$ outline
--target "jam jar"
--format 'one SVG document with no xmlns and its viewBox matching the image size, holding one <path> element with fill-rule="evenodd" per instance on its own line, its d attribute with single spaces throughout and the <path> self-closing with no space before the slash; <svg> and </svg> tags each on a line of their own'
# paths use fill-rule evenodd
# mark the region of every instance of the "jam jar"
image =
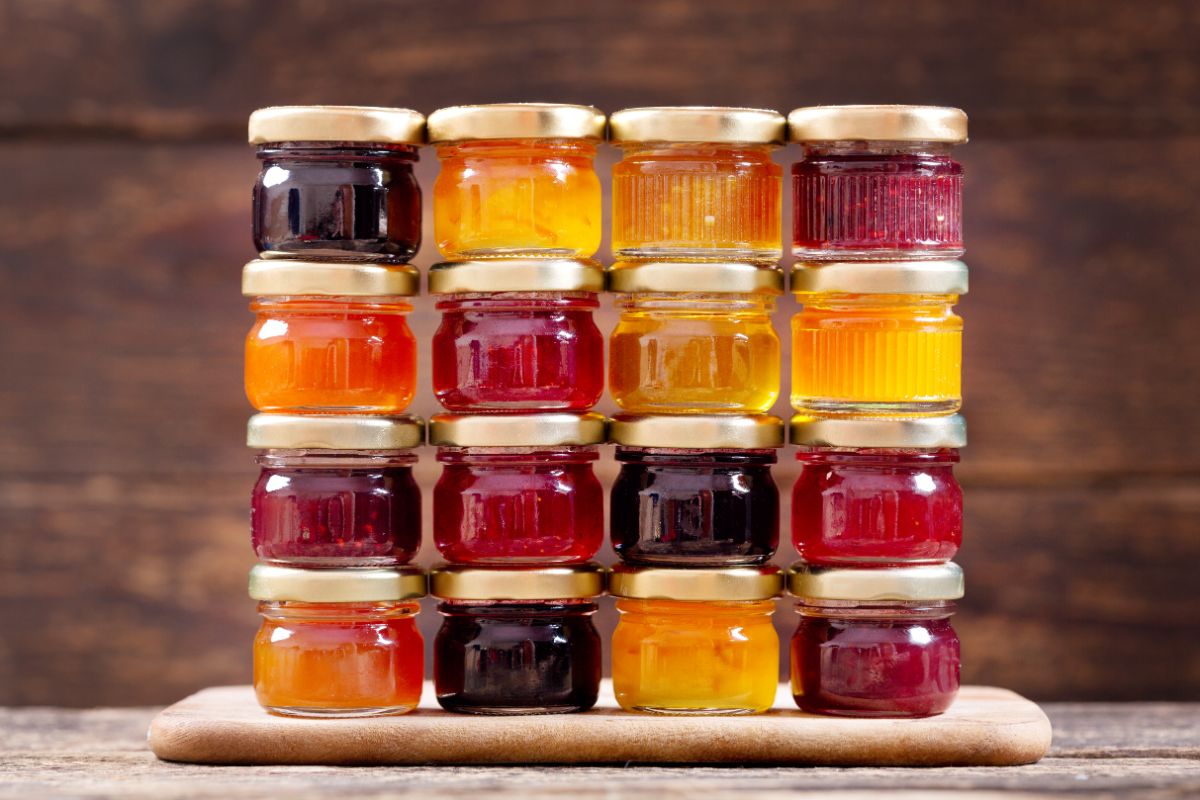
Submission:
<svg viewBox="0 0 1200 800">
<path fill-rule="evenodd" d="M 599 265 L 591 261 L 516 259 L 499 262 L 465 262 L 438 264 L 429 272 L 429 289 L 436 297 L 442 321 L 432 340 L 432 376 L 435 395 L 444 408 L 457 413 L 490 412 L 587 411 L 599 401 L 604 389 L 604 339 L 593 319 L 605 278 Z"/>
<path fill-rule="evenodd" d="M 960 643 L 949 619 L 963 593 L 963 574 L 956 564 L 858 570 L 814 567 L 800 562 L 789 572 L 789 591 L 796 596 L 800 621 L 791 643 L 792 688 L 796 704 L 805 712 L 856 717 L 922 717 L 943 713 L 951 704 L 960 686 Z"/>
<path fill-rule="evenodd" d="M 250 402 L 257 410 L 275 413 L 397 414 L 407 408 L 414 395 L 416 382 L 417 344 L 406 319 L 412 308 L 409 298 L 419 290 L 419 276 L 415 269 L 406 265 L 388 266 L 378 264 L 313 262 L 262 258 L 247 264 L 243 272 L 243 294 L 251 298 L 250 308 L 257 318 L 245 342 L 245 391 Z"/>
<path fill-rule="evenodd" d="M 257 414 L 249 420 L 247 445 L 260 451 L 257 460 L 262 469 L 251 496 L 251 530 L 254 552 L 262 562 L 285 566 L 315 568 L 389 567 L 408 563 L 417 553 L 421 540 L 421 492 L 413 476 L 414 450 L 424 441 L 424 423 L 417 417 L 366 417 L 315 415 Z"/>
<path fill-rule="evenodd" d="M 434 641 L 434 682 L 438 703 L 449 711 L 495 715 L 564 713 L 588 710 L 596 703 L 601 677 L 601 640 L 591 619 L 596 610 L 596 597 L 603 593 L 603 570 L 594 564 L 565 567 L 499 568 L 482 569 L 462 566 L 445 566 L 432 571 L 431 592 L 441 601 L 437 607 L 444 619 Z"/>
<path fill-rule="evenodd" d="M 623 159 L 612 168 L 612 250 L 617 260 L 708 260 L 775 264 L 781 256 L 781 214 L 782 168 L 772 160 L 771 152 L 784 143 L 786 123 L 783 115 L 771 110 L 715 107 L 649 107 L 620 110 L 611 115 L 611 140 L 624 151 Z"/>
<path fill-rule="evenodd" d="M 791 421 L 791 441 L 800 448 L 796 456 L 801 466 L 792 494 L 792 537 L 795 548 L 806 563 L 816 566 L 894 566 L 943 563 L 954 557 L 962 540 L 963 492 L 952 471 L 966 440 L 965 422 L 960 415 L 906 419 L 824 419 L 796 416 Z"/>
<path fill-rule="evenodd" d="M 950 153 L 953 146 L 967 141 L 967 116 L 960 109 L 925 106 L 866 105 L 862 106 L 821 106 L 796 109 L 789 116 L 790 139 L 803 145 L 804 157 L 793 166 L 793 253 L 798 259 L 809 261 L 931 259 L 953 259 L 963 255 L 962 212 L 963 169 Z"/>
<path fill-rule="evenodd" d="M 454 106 L 437 110 L 429 116 L 429 135 L 442 165 L 434 187 L 434 232 L 442 256 L 451 261 L 507 257 L 586 258 L 593 256 L 601 242 L 601 185 L 593 164 L 598 143 L 604 138 L 606 119 L 602 112 L 589 106 L 536 103 Z"/>
<path fill-rule="evenodd" d="M 771 320 L 775 299 L 783 290 L 782 272 L 749 264 L 719 263 L 706 264 L 625 262 L 616 264 L 609 273 L 611 291 L 619 293 L 615 303 L 621 315 L 610 337 L 609 389 L 615 403 L 624 411 L 637 414 L 753 414 L 768 411 L 778 397 L 780 378 L 780 342 Z"/>
<path fill-rule="evenodd" d="M 841 262 L 797 265 L 792 274 L 792 289 L 803 308 L 792 319 L 792 403 L 797 412 L 814 416 L 895 417 L 937 416 L 955 413 L 961 406 L 962 319 L 951 310 L 961 294 L 967 293 L 967 267 L 959 261 L 936 262 Z"/>
<path fill-rule="evenodd" d="M 622 466 L 611 491 L 610 530 L 613 548 L 624 563 L 640 565 L 715 567 L 766 563 L 775 552 L 779 538 L 779 492 L 770 472 L 778 449 L 784 442 L 782 421 L 772 416 L 644 416 L 618 415 L 610 423 L 610 442 L 617 444 L 616 459 Z"/>
<path fill-rule="evenodd" d="M 433 523 L 435 544 L 447 561 L 464 564 L 559 564 L 585 562 L 595 556 L 603 541 L 603 489 L 592 468 L 605 437 L 605 419 L 598 414 L 557 414 L 513 415 L 435 415 L 430 421 L 430 443 L 438 447 L 437 458 L 444 466 L 433 495 Z"/>
<path fill-rule="evenodd" d="M 276 714 L 307 717 L 357 717 L 404 713 L 419 705 L 424 673 L 423 640 L 416 626 L 417 600 L 426 594 L 426 576 L 417 568 L 340 570 L 308 570 L 257 564 L 250 573 L 250 596 L 257 601 L 263 622 L 253 644 L 253 682 L 259 704 Z"/>
<path fill-rule="evenodd" d="M 406 262 L 418 251 L 421 239 L 421 192 L 413 170 L 425 133 L 425 119 L 420 113 L 407 109 L 342 106 L 293 106 L 258 109 L 249 118 L 249 142 L 256 146 L 262 169 L 253 192 L 253 236 L 256 249 L 262 254 L 322 258 Z"/>
<path fill-rule="evenodd" d="M 615 597 L 619 618 L 612 642 L 612 682 L 618 704 L 626 710 L 671 714 L 731 715 L 760 713 L 772 707 L 778 683 L 779 639 L 771 620 L 784 580 L 776 567 L 695 568 L 679 569 L 617 565 L 610 574 L 609 589 Z"/>
</svg>

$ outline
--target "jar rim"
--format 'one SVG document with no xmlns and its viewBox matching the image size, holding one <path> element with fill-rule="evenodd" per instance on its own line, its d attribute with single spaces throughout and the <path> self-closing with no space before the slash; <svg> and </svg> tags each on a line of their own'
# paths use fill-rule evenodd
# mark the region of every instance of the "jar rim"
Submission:
<svg viewBox="0 0 1200 800">
<path fill-rule="evenodd" d="M 606 439 L 606 419 L 601 415 L 593 412 L 581 413 L 506 414 L 476 415 L 438 414 L 431 417 L 429 425 L 429 443 L 436 446 L 451 447 L 510 447 L 581 446 L 603 444 Z"/>
<path fill-rule="evenodd" d="M 959 413 L 946 416 L 903 419 L 847 419 L 816 417 L 798 414 L 790 420 L 790 441 L 793 445 L 837 448 L 954 449 L 966 447 L 966 420 Z"/>
<path fill-rule="evenodd" d="M 428 275 L 428 289 L 431 294 L 546 292 L 602 292 L 605 284 L 604 270 L 599 263 L 589 259 L 505 259 L 492 261 L 482 260 L 438 263 L 431 268 Z"/>
<path fill-rule="evenodd" d="M 643 293 L 689 293 L 782 295 L 784 283 L 783 271 L 776 267 L 734 262 L 652 262 L 618 261 L 608 269 L 609 291 L 622 294 Z"/>
<path fill-rule="evenodd" d="M 802 600 L 903 601 L 956 600 L 964 595 L 963 570 L 955 563 L 874 569 L 851 569 L 812 566 L 801 561 L 793 565 L 788 572 L 788 592 Z"/>
<path fill-rule="evenodd" d="M 600 140 L 604 138 L 606 123 L 605 113 L 592 106 L 582 105 L 532 102 L 464 105 L 439 108 L 428 116 L 428 138 L 432 144 L 474 140 L 544 139 L 575 139 Z"/>
<path fill-rule="evenodd" d="M 430 574 L 430 594 L 441 600 L 494 600 L 541 601 L 594 598 L 605 592 L 604 568 L 594 562 L 580 565 L 545 567 L 478 567 L 466 565 L 445 564 L 434 568 Z"/>
<path fill-rule="evenodd" d="M 760 567 L 696 568 L 636 567 L 620 564 L 613 567 L 609 575 L 609 591 L 614 597 L 633 599 L 654 599 L 688 601 L 744 601 L 767 600 L 781 595 L 784 582 L 782 573 L 778 568 L 770 565 Z"/>
<path fill-rule="evenodd" d="M 242 274 L 242 294 L 247 297 L 298 296 L 379 297 L 410 297 L 418 294 L 420 287 L 419 270 L 409 265 L 386 265 L 375 263 L 337 262 L 321 262 L 290 258 L 265 257 L 250 261 L 244 266 Z"/>
<path fill-rule="evenodd" d="M 261 144 L 296 141 L 410 144 L 419 145 L 425 141 L 426 120 L 423 114 L 411 109 L 363 106 L 326 105 L 306 106 L 277 106 L 261 108 L 251 113 L 248 123 L 248 140 L 250 144 Z"/>
<path fill-rule="evenodd" d="M 746 415 L 646 415 L 618 414 L 611 419 L 609 425 L 609 442 L 619 445 L 636 447 L 692 449 L 706 451 L 715 449 L 732 450 L 780 448 L 784 443 L 784 428 L 782 419 L 768 414 Z"/>
<path fill-rule="evenodd" d="M 292 414 L 260 413 L 252 416 L 247 423 L 247 446 L 258 449 L 299 449 L 353 451 L 405 450 L 420 446 L 425 438 L 425 423 L 420 417 L 413 415 L 382 416 L 364 416 L 317 414 Z"/>
<path fill-rule="evenodd" d="M 427 579 L 423 570 L 413 566 L 383 569 L 303 569 L 257 564 L 250 570 L 249 593 L 251 598 L 260 601 L 281 601 L 347 603 L 398 601 L 423 597 L 427 594 Z"/>
<path fill-rule="evenodd" d="M 959 108 L 918 105 L 863 104 L 859 105 L 827 105 L 796 108 L 789 113 L 787 120 L 789 137 L 791 142 L 862 141 L 919 141 L 958 144 L 968 141 L 967 129 L 968 121 L 966 113 Z"/>
<path fill-rule="evenodd" d="M 968 268 L 964 262 L 957 260 L 938 261 L 819 262 L 799 262 L 793 268 L 790 278 L 791 292 L 800 297 L 811 294 L 844 294 L 939 295 L 962 295 L 968 292 Z"/>
<path fill-rule="evenodd" d="M 675 142 L 779 145 L 786 140 L 786 120 L 781 113 L 768 109 L 708 106 L 652 106 L 622 109 L 610 115 L 610 140 L 617 143 Z"/>
</svg>

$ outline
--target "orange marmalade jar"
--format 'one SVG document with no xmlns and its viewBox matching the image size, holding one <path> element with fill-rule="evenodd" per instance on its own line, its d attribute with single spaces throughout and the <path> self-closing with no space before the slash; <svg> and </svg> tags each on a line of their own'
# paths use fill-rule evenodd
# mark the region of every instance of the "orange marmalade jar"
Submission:
<svg viewBox="0 0 1200 800">
<path fill-rule="evenodd" d="M 590 106 L 530 103 L 459 106 L 440 109 L 429 116 L 428 129 L 442 166 L 434 187 L 434 232 L 440 251 L 450 261 L 511 257 L 586 258 L 594 254 L 602 241 L 601 185 L 593 165 L 597 143 L 604 138 L 605 114 Z"/>
<path fill-rule="evenodd" d="M 624 157 L 613 169 L 612 250 L 617 260 L 703 260 L 775 263 L 781 256 L 781 213 L 782 167 L 772 161 L 771 152 L 785 141 L 785 118 L 774 110 L 710 107 L 650 107 L 625 109 L 611 115 L 611 140 L 624 150 Z"/>
<path fill-rule="evenodd" d="M 253 683 L 259 703 L 269 711 L 288 716 L 325 717 L 355 717 L 405 713 L 419 704 L 424 674 L 423 640 L 415 624 L 419 598 L 426 594 L 426 575 L 416 568 L 346 570 L 305 570 L 257 564 L 250 573 L 250 596 L 257 601 L 263 621 L 253 645 Z"/>
<path fill-rule="evenodd" d="M 250 403 L 260 411 L 282 413 L 395 414 L 404 410 L 413 398 L 416 381 L 416 342 L 405 318 L 412 309 L 408 298 L 418 292 L 419 276 L 414 267 L 365 263 L 310 262 L 275 258 L 251 261 L 243 270 L 243 294 L 251 298 L 250 308 L 257 316 L 245 344 L 245 390 Z"/>
</svg>

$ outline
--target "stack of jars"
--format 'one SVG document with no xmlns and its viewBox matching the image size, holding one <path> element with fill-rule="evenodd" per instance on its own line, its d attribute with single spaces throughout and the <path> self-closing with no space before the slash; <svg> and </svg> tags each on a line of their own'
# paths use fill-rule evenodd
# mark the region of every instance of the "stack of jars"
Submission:
<svg viewBox="0 0 1200 800">
<path fill-rule="evenodd" d="M 433 527 L 436 547 L 448 563 L 433 570 L 430 584 L 445 620 L 434 644 L 434 681 L 438 702 L 447 710 L 487 714 L 557 713 L 586 710 L 596 703 L 602 669 L 600 639 L 591 619 L 603 587 L 603 570 L 591 561 L 603 543 L 603 489 L 592 468 L 605 437 L 605 418 L 590 411 L 604 393 L 603 338 L 592 318 L 605 282 L 602 268 L 592 259 L 601 242 L 601 186 L 592 162 L 607 125 L 603 113 L 587 105 L 503 104 L 444 108 L 429 115 L 429 135 L 442 165 L 434 190 L 435 236 L 444 261 L 430 270 L 429 288 L 443 317 L 432 343 L 433 390 L 446 412 L 430 419 L 430 439 L 444 468 L 434 491 Z"/>
<path fill-rule="evenodd" d="M 259 562 L 251 572 L 250 591 L 264 620 L 254 643 L 254 684 L 260 704 L 273 712 L 303 716 L 350 716 L 404 712 L 418 704 L 423 681 L 423 646 L 414 618 L 427 585 L 424 573 L 410 564 L 421 540 L 420 491 L 413 477 L 414 451 L 424 440 L 424 422 L 403 413 L 413 397 L 416 381 L 416 343 L 406 321 L 420 278 L 407 262 L 418 250 L 421 229 L 420 192 L 412 170 L 425 132 L 425 118 L 414 110 L 353 107 L 281 107 L 258 110 L 250 117 L 249 134 L 263 166 L 253 196 L 253 234 L 260 257 L 243 268 L 243 289 L 257 318 L 245 345 L 245 393 L 259 413 L 250 420 L 247 437 L 262 469 L 252 494 L 252 541 Z"/>
<path fill-rule="evenodd" d="M 804 309 L 793 318 L 792 442 L 800 447 L 801 472 L 793 493 L 793 541 L 802 560 L 789 573 L 789 589 L 796 597 L 800 623 L 792 642 L 792 685 L 797 704 L 806 711 L 853 716 L 925 716 L 946 710 L 959 687 L 959 641 L 948 621 L 963 590 L 962 572 L 952 561 L 962 536 L 962 492 L 951 471 L 966 438 L 961 407 L 962 320 L 951 309 L 967 288 L 967 268 L 962 262 L 962 168 L 951 156 L 952 146 L 966 141 L 966 116 L 958 109 L 904 106 L 827 106 L 796 109 L 789 117 L 791 139 L 804 147 L 804 157 L 793 166 L 794 217 L 792 289 Z"/>
<path fill-rule="evenodd" d="M 613 171 L 612 244 L 615 260 L 608 278 L 621 317 L 610 339 L 609 389 L 620 411 L 609 427 L 620 470 L 611 495 L 611 538 L 621 563 L 612 570 L 609 587 L 620 615 L 611 650 L 615 699 L 626 709 L 664 713 L 735 714 L 764 712 L 776 694 L 779 642 L 770 619 L 784 580 L 768 562 L 779 544 L 778 491 L 769 471 L 784 440 L 782 421 L 766 414 L 779 394 L 780 344 L 769 317 L 781 291 L 781 169 L 770 156 L 784 141 L 785 119 L 774 111 L 731 108 L 661 107 L 622 110 L 611 115 L 611 141 L 624 151 Z"/>
</svg>

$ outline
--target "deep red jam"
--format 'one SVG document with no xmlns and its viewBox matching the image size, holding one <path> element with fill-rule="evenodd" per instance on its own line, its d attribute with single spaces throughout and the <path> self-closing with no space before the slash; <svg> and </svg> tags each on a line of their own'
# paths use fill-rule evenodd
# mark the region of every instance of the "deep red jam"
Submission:
<svg viewBox="0 0 1200 800">
<path fill-rule="evenodd" d="M 288 142 L 260 146 L 257 151 L 263 167 L 253 191 L 253 239 L 258 252 L 325 257 L 370 257 L 406 263 L 417 252 L 421 239 L 421 192 L 412 168 L 417 159 L 417 147 L 406 145 L 372 145 L 330 142 Z"/>
<path fill-rule="evenodd" d="M 564 446 L 539 448 L 439 447 L 438 459 L 445 466 L 433 492 L 435 545 L 447 561 L 461 564 L 572 563 L 587 561 L 597 553 L 604 539 L 603 490 L 591 464 L 599 457 L 595 447 Z"/>
<path fill-rule="evenodd" d="M 251 512 L 252 543 L 256 554 L 263 561 L 294 566 L 341 568 L 363 566 L 388 566 L 408 563 L 417 553 L 421 539 L 421 513 L 420 490 L 412 474 L 413 455 L 393 455 L 374 459 L 362 454 L 327 454 L 282 458 L 272 454 L 258 457 L 263 468 L 252 493 Z"/>
<path fill-rule="evenodd" d="M 885 605 L 844 603 L 840 606 L 799 603 L 800 623 L 791 642 L 792 687 L 795 701 L 802 710 L 812 713 L 868 717 L 918 717 L 939 714 L 949 707 L 960 686 L 960 643 L 948 619 L 955 607 L 952 601 L 934 601 L 924 604 L 898 602 Z"/>
<path fill-rule="evenodd" d="M 459 412 L 491 410 L 535 411 L 588 410 L 599 401 L 604 388 L 604 341 L 591 315 L 599 306 L 594 293 L 483 294 L 448 296 L 436 304 L 444 316 L 432 342 L 432 379 L 437 400 L 448 410 Z"/>
<path fill-rule="evenodd" d="M 963 253 L 962 212 L 962 166 L 948 155 L 948 145 L 917 147 L 873 147 L 871 143 L 832 143 L 824 147 L 808 146 L 804 158 L 793 166 L 793 243 L 796 256 L 810 260 L 857 256 L 882 259 L 912 257 L 953 258 Z"/>
<path fill-rule="evenodd" d="M 812 565 L 861 565 L 880 566 L 942 563 L 952 558 L 962 542 L 963 493 L 952 471 L 959 457 L 956 449 L 905 450 L 891 449 L 840 449 L 803 447 L 796 455 L 802 467 L 792 493 L 792 540 L 801 558 Z"/>
</svg>

